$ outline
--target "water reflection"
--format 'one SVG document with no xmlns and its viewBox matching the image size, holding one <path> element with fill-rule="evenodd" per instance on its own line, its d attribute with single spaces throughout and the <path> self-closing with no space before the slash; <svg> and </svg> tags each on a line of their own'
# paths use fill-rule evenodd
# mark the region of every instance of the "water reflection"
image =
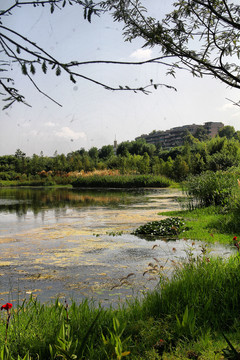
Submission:
<svg viewBox="0 0 240 360">
<path fill-rule="evenodd" d="M 78 207 L 103 206 L 117 207 L 122 205 L 126 205 L 134 203 L 139 200 L 143 201 L 142 196 L 147 193 L 147 190 L 100 190 L 82 190 L 62 188 L 33 188 L 5 188 L 0 190 L 0 212 L 11 213 L 16 213 L 18 217 L 23 217 L 30 210 L 36 215 L 43 213 L 47 210 L 54 209 L 57 217 L 61 214 L 65 214 L 66 209 Z"/>
</svg>

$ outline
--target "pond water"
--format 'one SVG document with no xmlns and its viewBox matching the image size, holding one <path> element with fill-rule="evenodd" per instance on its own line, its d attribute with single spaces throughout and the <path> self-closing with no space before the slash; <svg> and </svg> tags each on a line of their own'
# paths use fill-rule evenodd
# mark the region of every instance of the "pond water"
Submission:
<svg viewBox="0 0 240 360">
<path fill-rule="evenodd" d="M 135 296 L 139 296 L 145 291 L 154 288 L 158 282 L 158 276 L 151 272 L 154 265 L 168 276 L 176 264 L 186 258 L 189 251 L 200 253 L 203 244 L 197 241 L 192 247 L 192 241 L 181 239 L 174 241 L 168 241 L 161 239 L 151 242 L 130 234 L 138 226 L 150 221 L 159 220 L 165 217 L 157 215 L 159 211 L 175 210 L 181 208 L 177 200 L 182 193 L 175 189 L 127 190 L 87 190 L 60 188 L 1 188 L 0 196 L 0 302 L 10 301 L 14 302 L 22 300 L 32 295 L 45 302 L 58 298 L 79 300 L 90 298 L 104 305 L 115 304 Z M 212 253 L 227 255 L 231 253 L 231 248 L 218 245 L 212 249 Z"/>
</svg>

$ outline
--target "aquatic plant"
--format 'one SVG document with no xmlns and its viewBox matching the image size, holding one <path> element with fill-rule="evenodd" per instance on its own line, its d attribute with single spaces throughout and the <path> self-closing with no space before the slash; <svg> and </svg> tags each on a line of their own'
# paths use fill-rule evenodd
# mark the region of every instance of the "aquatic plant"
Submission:
<svg viewBox="0 0 240 360">
<path fill-rule="evenodd" d="M 176 217 L 171 217 L 158 221 L 153 221 L 139 227 L 131 233 L 134 235 L 139 236 L 145 238 L 149 240 L 153 240 L 159 237 L 159 236 L 164 237 L 172 237 L 170 238 L 176 237 L 181 232 L 182 232 L 189 229 L 183 225 L 185 225 L 184 221 L 180 218 Z"/>
</svg>

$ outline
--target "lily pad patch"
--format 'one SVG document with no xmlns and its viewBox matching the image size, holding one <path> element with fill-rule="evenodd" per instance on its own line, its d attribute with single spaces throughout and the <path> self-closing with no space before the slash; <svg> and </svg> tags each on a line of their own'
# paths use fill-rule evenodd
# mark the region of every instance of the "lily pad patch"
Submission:
<svg viewBox="0 0 240 360">
<path fill-rule="evenodd" d="M 188 229 L 185 225 L 184 221 L 180 218 L 176 217 L 170 217 L 159 221 L 155 221 L 149 222 L 137 228 L 132 234 L 140 237 L 148 239 L 153 240 L 160 236 L 165 238 L 168 237 L 174 238 L 178 236 L 181 232 L 188 230 Z"/>
</svg>

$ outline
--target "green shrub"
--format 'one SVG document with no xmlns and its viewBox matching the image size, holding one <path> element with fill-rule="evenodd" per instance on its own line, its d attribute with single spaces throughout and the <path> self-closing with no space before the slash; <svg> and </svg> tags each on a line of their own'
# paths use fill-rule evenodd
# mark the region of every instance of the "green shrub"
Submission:
<svg viewBox="0 0 240 360">
<path fill-rule="evenodd" d="M 217 205 L 224 206 L 229 205 L 234 199 L 236 193 L 237 185 L 237 181 L 236 177 L 233 173 L 220 171 L 216 172 L 208 171 L 200 175 L 189 177 L 184 184 L 184 189 L 188 196 L 190 201 L 189 204 L 191 207 L 198 206 L 204 206 Z"/>
</svg>

